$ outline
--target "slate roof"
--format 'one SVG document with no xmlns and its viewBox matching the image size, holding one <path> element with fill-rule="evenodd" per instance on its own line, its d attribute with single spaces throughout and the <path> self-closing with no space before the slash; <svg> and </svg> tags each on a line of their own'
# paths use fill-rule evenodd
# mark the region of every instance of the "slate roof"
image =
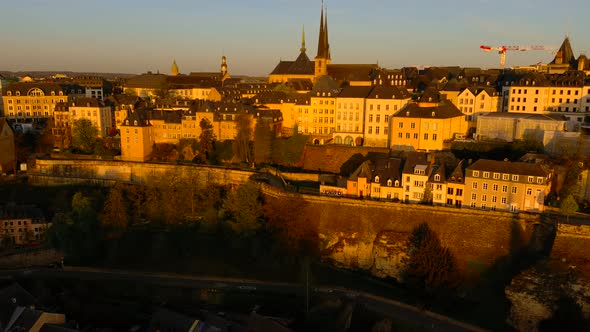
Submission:
<svg viewBox="0 0 590 332">
<path fill-rule="evenodd" d="M 67 90 L 65 89 L 65 85 L 54 83 L 38 83 L 21 82 L 17 83 L 14 83 L 4 88 L 2 91 L 3 96 L 7 96 L 9 91 L 13 97 L 18 91 L 21 96 L 26 96 L 29 91 L 34 88 L 37 88 L 43 91 L 43 93 L 47 96 L 51 95 L 52 90 L 56 96 L 61 92 L 65 95 L 67 94 Z"/>
<path fill-rule="evenodd" d="M 165 309 L 161 308 L 156 311 L 152 316 L 149 326 L 147 329 L 148 332 L 164 331 L 171 332 L 184 332 L 191 331 L 191 329 L 197 320 L 191 317 L 175 312 Z"/>
<path fill-rule="evenodd" d="M 150 115 L 150 120 L 157 120 L 164 121 L 164 123 L 173 123 L 178 124 L 182 123 L 182 111 L 178 110 L 153 110 L 149 113 Z"/>
<path fill-rule="evenodd" d="M 125 94 L 118 94 L 116 95 L 112 95 L 108 97 L 108 101 L 109 100 L 115 104 L 115 106 L 128 105 L 132 105 L 136 106 L 143 101 L 138 96 L 134 96 Z"/>
<path fill-rule="evenodd" d="M 350 86 L 342 88 L 338 95 L 338 98 L 366 98 L 370 94 L 373 87 L 369 86 Z"/>
<path fill-rule="evenodd" d="M 549 65 L 557 65 L 568 64 L 574 66 L 576 61 L 573 52 L 570 41 L 567 35 L 562 44 L 558 50 L 554 59 L 550 63 Z"/>
<path fill-rule="evenodd" d="M 486 118 L 496 119 L 497 118 L 523 119 L 541 121 L 567 121 L 567 118 L 563 114 L 557 113 L 538 114 L 534 114 L 511 112 L 492 112 L 488 113 L 479 115 Z"/>
<path fill-rule="evenodd" d="M 466 169 L 473 171 L 474 170 L 513 174 L 531 176 L 537 176 L 544 177 L 548 176 L 550 172 L 541 165 L 536 163 L 501 161 L 483 159 L 479 159 Z"/>
<path fill-rule="evenodd" d="M 450 103 L 443 103 L 437 106 L 429 107 L 421 107 L 415 103 L 410 103 L 394 114 L 395 117 L 423 118 L 434 118 L 441 119 L 459 117 L 463 116 L 462 112 L 454 105 Z"/>
<path fill-rule="evenodd" d="M 367 98 L 370 99 L 408 99 L 411 97 L 408 91 L 395 86 L 375 86 L 371 91 Z"/>
<path fill-rule="evenodd" d="M 404 174 L 414 174 L 414 168 L 418 165 L 423 165 L 430 166 L 430 162 L 428 159 L 428 153 L 411 151 L 407 152 L 405 161 L 402 172 Z M 425 175 L 428 175 L 430 170 L 427 168 Z"/>
<path fill-rule="evenodd" d="M 288 79 L 287 83 L 285 84 L 290 87 L 297 91 L 310 91 L 313 87 L 313 82 L 309 79 Z"/>
<path fill-rule="evenodd" d="M 13 283 L 1 289 L 0 290 L 0 325 L 5 327 L 12 314 L 14 310 L 17 306 L 27 307 L 36 304 L 36 298 L 18 284 L 17 283 Z"/>
<path fill-rule="evenodd" d="M 355 154 L 360 154 L 366 157 L 373 153 L 381 153 L 388 154 L 390 149 L 373 147 L 357 147 L 334 145 L 325 145 L 321 146 L 311 145 L 306 145 L 304 149 L 303 158 L 303 169 L 308 170 L 327 172 L 338 174 L 340 173 L 341 166 Z"/>
<path fill-rule="evenodd" d="M 352 181 L 357 181 L 359 177 L 360 178 L 364 178 L 371 179 L 372 177 L 372 163 L 370 160 L 366 160 L 350 175 L 349 180 Z"/>
<path fill-rule="evenodd" d="M 7 204 L 5 205 L 0 205 L 0 220 L 13 219 L 17 219 L 21 218 L 26 219 L 39 219 L 46 220 L 41 210 L 33 205 L 25 205 Z"/>
<path fill-rule="evenodd" d="M 379 67 L 377 64 L 328 64 L 327 67 L 327 73 L 335 80 L 340 82 L 363 81 L 371 81 L 378 75 L 378 71 Z"/>
<path fill-rule="evenodd" d="M 11 332 L 30 331 L 40 317 L 44 312 L 36 310 L 18 306 L 13 312 L 9 322 L 5 326 L 4 332 Z"/>
<path fill-rule="evenodd" d="M 0 133 L 3 131 L 4 127 L 5 127 L 9 128 L 10 132 L 11 130 L 14 135 L 14 130 L 7 122 L 5 117 L 0 117 Z"/>
<path fill-rule="evenodd" d="M 429 182 L 438 183 L 444 183 L 446 180 L 446 172 L 445 165 L 443 164 L 441 165 L 433 165 L 431 174 L 430 175 Z M 435 179 L 435 175 L 438 175 L 436 174 L 440 175 L 440 178 L 437 182 Z"/>
<path fill-rule="evenodd" d="M 269 75 L 314 75 L 315 71 L 315 63 L 309 59 L 305 52 L 301 52 L 295 61 L 280 61 L 274 69 Z"/>
<path fill-rule="evenodd" d="M 386 185 L 388 180 L 392 180 L 393 184 L 397 179 L 401 185 L 402 179 L 402 171 L 403 161 L 399 158 L 389 157 L 387 158 L 376 159 L 373 164 L 374 168 L 373 169 L 371 182 L 374 182 L 376 176 L 379 176 L 379 179 L 382 186 Z"/>
<path fill-rule="evenodd" d="M 465 160 L 460 160 L 456 168 L 452 171 L 450 175 L 447 179 L 448 182 L 457 183 L 464 183 L 464 179 L 465 175 L 464 170 L 465 164 Z"/>
<path fill-rule="evenodd" d="M 151 126 L 148 115 L 148 109 L 138 109 L 140 110 L 129 111 L 125 120 L 122 125 L 122 126 L 126 126 L 141 127 Z M 135 121 L 137 121 L 137 125 L 135 125 Z"/>
<path fill-rule="evenodd" d="M 317 96 L 323 92 L 332 94 L 329 96 L 334 97 L 338 94 L 339 90 L 339 86 L 332 77 L 328 76 L 321 76 L 315 83 L 313 88 L 311 92 L 311 96 Z"/>
<path fill-rule="evenodd" d="M 105 103 L 100 100 L 96 98 L 90 98 L 84 97 L 82 98 L 78 98 L 74 100 L 68 101 L 68 105 L 71 107 L 105 107 Z"/>
</svg>

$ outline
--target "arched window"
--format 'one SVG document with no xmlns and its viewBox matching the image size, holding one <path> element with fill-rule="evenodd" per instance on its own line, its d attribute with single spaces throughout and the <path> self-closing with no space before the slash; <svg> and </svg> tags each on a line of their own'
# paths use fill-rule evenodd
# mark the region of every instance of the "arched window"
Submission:
<svg viewBox="0 0 590 332">
<path fill-rule="evenodd" d="M 125 124 L 128 125 L 129 125 L 129 120 L 125 120 Z"/>
<path fill-rule="evenodd" d="M 20 92 L 18 91 L 16 91 L 16 96 L 20 96 Z"/>
<path fill-rule="evenodd" d="M 388 179 L 387 183 L 388 184 L 386 185 L 391 187 L 392 185 L 392 180 L 390 179 Z"/>
<path fill-rule="evenodd" d="M 342 144 L 342 138 L 340 136 L 336 136 L 334 142 L 336 144 Z"/>
<path fill-rule="evenodd" d="M 441 175 L 437 174 L 434 176 L 434 180 L 436 181 L 440 181 L 440 176 Z"/>
<path fill-rule="evenodd" d="M 137 126 L 138 125 L 138 121 L 136 120 L 134 120 L 134 126 Z"/>
<path fill-rule="evenodd" d="M 380 181 L 379 177 L 380 176 L 375 176 L 375 183 L 379 183 L 379 179 Z"/>
<path fill-rule="evenodd" d="M 394 184 L 395 187 L 399 187 L 399 180 L 396 180 Z"/>
</svg>

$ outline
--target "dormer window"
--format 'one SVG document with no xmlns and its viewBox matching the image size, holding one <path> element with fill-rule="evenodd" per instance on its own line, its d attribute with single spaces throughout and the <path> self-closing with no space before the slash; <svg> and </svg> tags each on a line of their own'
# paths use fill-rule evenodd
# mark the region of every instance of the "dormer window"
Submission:
<svg viewBox="0 0 590 332">
<path fill-rule="evenodd" d="M 10 92 L 9 90 L 7 93 L 8 96 L 11 96 L 12 94 L 11 90 Z"/>
<path fill-rule="evenodd" d="M 134 126 L 137 126 L 138 125 L 138 121 L 136 120 L 134 120 Z"/>
<path fill-rule="evenodd" d="M 16 91 L 16 96 L 20 96 L 20 92 L 18 91 Z"/>
<path fill-rule="evenodd" d="M 376 176 L 375 179 L 375 183 L 379 183 L 379 176 Z"/>
<path fill-rule="evenodd" d="M 437 174 L 434 176 L 434 180 L 436 181 L 440 181 L 440 176 L 441 175 Z"/>
<path fill-rule="evenodd" d="M 473 171 L 473 177 L 479 177 L 479 171 Z"/>
<path fill-rule="evenodd" d="M 399 180 L 396 180 L 394 184 L 395 187 L 399 187 Z"/>
<path fill-rule="evenodd" d="M 388 184 L 386 185 L 391 187 L 392 185 L 392 180 L 390 179 L 388 179 L 387 183 Z"/>
<path fill-rule="evenodd" d="M 129 125 L 129 120 L 125 120 L 125 124 L 128 125 Z"/>
</svg>

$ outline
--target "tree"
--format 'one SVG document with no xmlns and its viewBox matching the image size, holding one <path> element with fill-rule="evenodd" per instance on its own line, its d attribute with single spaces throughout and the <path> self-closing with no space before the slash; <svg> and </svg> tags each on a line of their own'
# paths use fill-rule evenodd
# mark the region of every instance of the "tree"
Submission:
<svg viewBox="0 0 590 332">
<path fill-rule="evenodd" d="M 93 153 L 98 137 L 98 129 L 94 126 L 90 120 L 86 119 L 80 119 L 75 121 L 73 125 L 72 138 L 72 146 L 77 149 L 85 153 Z"/>
<path fill-rule="evenodd" d="M 239 186 L 230 193 L 224 202 L 224 208 L 229 214 L 229 220 L 231 228 L 236 232 L 247 236 L 256 233 L 262 226 L 262 218 L 263 214 L 262 199 L 260 191 L 256 183 L 250 181 Z"/>
<path fill-rule="evenodd" d="M 254 135 L 254 159 L 256 163 L 267 163 L 271 161 L 272 151 L 272 142 L 274 138 L 274 134 L 273 132 L 266 122 L 259 119 L 256 124 Z"/>
<path fill-rule="evenodd" d="M 126 202 L 123 196 L 123 190 L 121 184 L 117 183 L 112 187 L 107 196 L 100 219 L 101 223 L 105 226 L 111 227 L 117 229 L 123 230 L 127 228 L 129 221 L 129 219 Z"/>
<path fill-rule="evenodd" d="M 238 116 L 236 120 L 237 124 L 237 133 L 236 138 L 234 142 L 234 154 L 241 162 L 245 162 L 249 164 L 253 161 L 252 155 L 252 151 L 250 142 L 252 137 L 252 119 L 250 115 L 243 113 Z"/>
<path fill-rule="evenodd" d="M 427 183 L 425 187 L 421 203 L 426 204 L 432 204 L 433 200 L 433 196 L 431 184 L 429 183 Z"/>
<path fill-rule="evenodd" d="M 406 268 L 404 272 L 404 280 L 409 286 L 426 295 L 430 295 L 439 294 L 443 291 L 453 290 L 459 283 L 459 274 L 455 260 L 449 249 L 442 246 L 438 237 L 429 227 L 425 222 L 414 228 L 408 241 L 407 250 Z"/>
<path fill-rule="evenodd" d="M 200 152 L 198 157 L 201 163 L 207 162 L 210 158 L 215 147 L 214 145 L 216 138 L 213 130 L 213 126 L 208 118 L 202 118 L 199 124 L 201 131 L 198 142 L 199 152 Z"/>
<path fill-rule="evenodd" d="M 570 194 L 561 202 L 560 207 L 560 212 L 566 215 L 568 223 L 569 221 L 569 217 L 579 210 L 579 207 L 576 201 L 573 196 L 573 195 Z"/>
</svg>

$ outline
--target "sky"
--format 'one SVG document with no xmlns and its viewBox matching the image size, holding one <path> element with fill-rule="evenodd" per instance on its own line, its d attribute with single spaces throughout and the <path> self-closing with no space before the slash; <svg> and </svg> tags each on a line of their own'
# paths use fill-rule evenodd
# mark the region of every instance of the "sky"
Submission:
<svg viewBox="0 0 590 332">
<path fill-rule="evenodd" d="M 0 4 L 0 70 L 15 71 L 51 70 L 56 71 L 141 73 L 151 71 L 169 74 L 175 58 L 181 73 L 219 70 L 221 56 L 226 54 L 230 75 L 267 76 L 280 60 L 295 60 L 299 53 L 302 26 L 306 27 L 307 55 L 313 60 L 317 50 L 321 0 L 103 0 L 99 1 L 61 0 L 3 0 Z M 585 17 L 590 9 L 589 0 L 364 0 L 324 0 L 327 7 L 332 63 L 377 63 L 384 68 L 399 68 L 405 66 L 450 66 L 498 68 L 500 57 L 494 52 L 485 52 L 479 49 L 479 45 L 542 45 L 558 49 L 567 33 L 570 38 L 575 55 L 582 53 L 590 54 L 590 38 Z M 551 62 L 555 54 L 550 51 L 508 52 L 506 66 Z"/>
</svg>

